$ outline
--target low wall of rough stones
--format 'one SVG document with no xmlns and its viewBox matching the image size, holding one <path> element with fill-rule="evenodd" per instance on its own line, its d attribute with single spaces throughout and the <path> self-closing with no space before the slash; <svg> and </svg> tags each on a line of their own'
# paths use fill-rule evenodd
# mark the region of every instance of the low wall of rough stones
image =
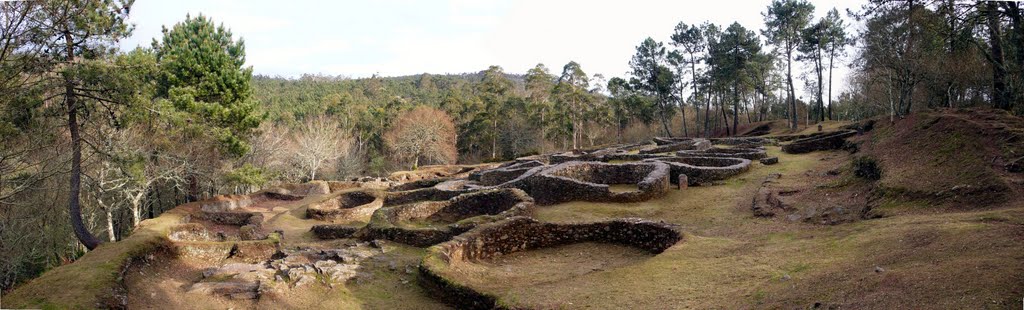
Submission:
<svg viewBox="0 0 1024 310">
<path fill-rule="evenodd" d="M 366 191 L 351 191 L 323 201 L 310 204 L 307 208 L 307 217 L 313 219 L 325 221 L 348 220 L 353 220 L 364 219 L 368 217 L 376 210 L 382 206 L 384 199 L 378 197 L 373 193 Z"/>
<path fill-rule="evenodd" d="M 502 184 L 512 180 L 522 175 L 531 169 L 537 167 L 544 166 L 544 163 L 534 160 L 517 162 L 504 166 L 493 169 L 476 172 L 470 175 L 468 179 L 478 182 L 478 184 L 485 186 L 493 186 Z"/>
<path fill-rule="evenodd" d="M 230 258 L 252 263 L 264 261 L 271 258 L 279 249 L 280 234 L 276 232 L 256 238 L 246 238 L 243 233 L 242 240 L 221 240 L 202 225 L 197 223 L 184 223 L 172 227 L 168 235 L 175 252 L 178 256 L 209 261 L 218 261 Z"/>
<path fill-rule="evenodd" d="M 726 137 L 724 138 L 710 138 L 711 143 L 715 144 L 724 145 L 738 146 L 743 145 L 764 145 L 772 143 L 769 139 L 761 137 Z"/>
<path fill-rule="evenodd" d="M 741 158 L 752 160 L 758 160 L 767 157 L 767 154 L 765 150 L 761 148 L 711 148 L 703 151 L 689 150 L 679 151 L 675 154 L 680 157 L 718 157 Z"/>
<path fill-rule="evenodd" d="M 723 180 L 742 173 L 748 171 L 750 167 L 751 161 L 747 159 L 739 158 L 717 157 L 665 157 L 667 158 L 654 159 L 651 161 L 660 161 L 670 166 L 670 181 L 674 184 L 678 184 L 679 175 L 687 175 L 687 185 L 696 185 L 709 182 Z"/>
<path fill-rule="evenodd" d="M 620 219 L 600 222 L 563 224 L 553 223 L 543 223 L 527 217 L 514 217 L 502 221 L 486 224 L 444 243 L 431 247 L 420 265 L 420 284 L 430 293 L 460 309 L 485 309 L 502 308 L 495 296 L 479 292 L 455 279 L 444 276 L 446 270 L 452 266 L 516 252 L 583 242 L 597 242 L 618 244 L 635 247 L 657 255 L 684 239 L 676 226 L 664 223 L 659 223 L 638 219 Z"/>
<path fill-rule="evenodd" d="M 394 186 L 390 187 L 387 191 L 394 192 L 414 190 L 433 187 L 438 184 L 446 181 L 451 178 L 435 178 L 433 179 L 426 179 L 409 182 Z"/>
<path fill-rule="evenodd" d="M 382 208 L 375 212 L 369 224 L 360 233 L 360 237 L 367 239 L 385 239 L 415 246 L 427 246 L 446 241 L 482 223 L 519 215 L 527 215 L 532 211 L 533 199 L 520 189 L 489 189 L 461 195 L 445 201 L 436 201 L 407 204 Z M 429 222 L 433 225 L 426 226 L 408 225 L 412 221 Z"/>
<path fill-rule="evenodd" d="M 842 148 L 847 138 L 858 133 L 855 131 L 839 131 L 801 139 L 798 139 L 782 146 L 782 151 L 792 154 L 798 154 L 824 150 L 832 150 Z"/>
<path fill-rule="evenodd" d="M 709 140 L 700 138 L 694 138 L 692 139 L 684 140 L 671 144 L 660 145 L 649 149 L 640 150 L 639 153 L 644 154 L 654 154 L 672 152 L 684 150 L 705 150 L 711 147 L 711 143 Z"/>
<path fill-rule="evenodd" d="M 669 178 L 670 169 L 668 165 L 658 162 L 648 162 L 613 164 L 598 162 L 583 162 L 575 161 L 544 168 L 525 178 L 516 180 L 506 184 L 525 190 L 538 204 L 547 205 L 571 201 L 614 202 L 634 202 L 645 201 L 666 194 L 670 185 Z M 609 184 L 636 184 L 639 190 L 624 192 L 613 192 L 609 190 Z"/>
<path fill-rule="evenodd" d="M 389 206 L 398 205 L 426 201 L 443 201 L 468 192 L 464 190 L 453 191 L 431 187 L 414 190 L 394 192 L 389 192 L 384 195 L 383 206 Z"/>
</svg>

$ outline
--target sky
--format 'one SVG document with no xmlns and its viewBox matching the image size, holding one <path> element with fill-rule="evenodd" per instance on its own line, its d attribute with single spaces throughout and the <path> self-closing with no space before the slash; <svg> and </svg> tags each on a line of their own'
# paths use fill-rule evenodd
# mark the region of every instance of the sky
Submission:
<svg viewBox="0 0 1024 310">
<path fill-rule="evenodd" d="M 131 37 L 121 41 L 121 49 L 128 50 L 140 46 L 149 46 L 154 38 L 159 38 L 163 26 L 170 27 L 184 19 L 187 14 L 202 14 L 230 28 L 236 38 L 244 38 L 248 63 L 256 74 L 291 77 L 312 73 L 359 78 L 377 74 L 383 76 L 477 72 L 497 64 L 509 73 L 522 73 L 542 62 L 556 75 L 568 61 L 577 61 L 588 75 L 599 73 L 607 78 L 627 76 L 629 61 L 639 43 L 648 37 L 667 43 L 675 25 L 682 21 L 692 25 L 709 21 L 725 27 L 736 21 L 749 29 L 763 29 L 763 13 L 770 0 L 667 1 L 647 0 L 614 1 L 512 0 L 355 1 L 261 0 L 137 0 L 129 17 L 136 27 Z M 853 23 L 844 13 L 847 8 L 858 9 L 866 0 L 813 0 L 816 19 L 835 6 L 849 23 Z M 848 69 L 836 69 L 834 97 L 843 89 Z"/>
</svg>

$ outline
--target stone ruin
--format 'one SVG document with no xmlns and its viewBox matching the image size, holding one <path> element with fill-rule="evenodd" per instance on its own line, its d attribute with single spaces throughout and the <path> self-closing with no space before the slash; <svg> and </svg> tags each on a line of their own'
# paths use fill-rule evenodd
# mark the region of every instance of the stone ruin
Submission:
<svg viewBox="0 0 1024 310">
<path fill-rule="evenodd" d="M 446 272 L 454 266 L 470 263 L 515 252 L 586 242 L 612 243 L 639 248 L 653 254 L 659 254 L 682 240 L 683 236 L 675 225 L 654 222 L 638 219 L 618 219 L 600 222 L 560 224 L 556 223 L 543 223 L 528 217 L 515 217 L 483 225 L 450 241 L 431 247 L 420 265 L 421 285 L 429 291 L 449 303 L 463 309 L 490 309 L 499 308 L 497 296 L 478 291 Z"/>
<path fill-rule="evenodd" d="M 385 239 L 415 246 L 428 246 L 448 240 L 475 227 L 479 224 L 519 215 L 527 215 L 532 211 L 533 199 L 520 189 L 489 189 L 460 195 L 446 201 L 422 202 L 385 207 L 375 212 L 369 224 L 359 234 L 362 239 Z"/>
<path fill-rule="evenodd" d="M 364 182 L 319 182 L 285 186 L 264 192 L 263 196 L 278 199 L 302 199 L 313 196 L 325 196 L 308 204 L 306 212 L 309 219 L 331 222 L 358 222 L 369 215 L 369 223 L 361 227 L 356 224 L 326 223 L 312 226 L 311 233 L 318 238 L 353 243 L 360 245 L 342 249 L 280 249 L 280 233 L 262 233 L 235 239 L 214 234 L 201 223 L 184 223 L 175 227 L 171 239 L 185 256 L 220 261 L 230 257 L 253 264 L 227 265 L 211 273 L 212 277 L 236 269 L 246 269 L 240 274 L 255 275 L 256 283 L 285 282 L 298 286 L 316 282 L 333 283 L 357 277 L 360 258 L 343 252 L 388 240 L 419 247 L 432 246 L 419 268 L 422 285 L 448 302 L 463 308 L 491 308 L 497 306 L 495 297 L 476 291 L 453 278 L 445 278 L 444 271 L 452 266 L 514 252 L 584 242 L 615 243 L 634 247 L 658 254 L 683 239 L 676 226 L 635 219 L 621 219 L 592 223 L 555 224 L 539 222 L 529 217 L 534 205 L 547 205 L 573 201 L 610 202 L 639 202 L 663 196 L 682 174 L 689 184 L 700 185 L 722 180 L 747 171 L 751 161 L 766 157 L 762 138 L 715 139 L 714 143 L 734 146 L 729 148 L 712 148 L 708 139 L 658 138 L 654 147 L 649 143 L 525 157 L 510 163 L 458 170 L 461 176 L 451 175 L 417 179 L 401 184 L 389 183 L 385 186 L 364 186 Z M 227 197 L 196 214 L 196 218 L 219 225 L 257 226 L 264 219 L 258 213 L 243 215 L 253 202 L 240 197 Z M 230 291 L 204 280 L 193 285 L 193 289 L 236 298 L 250 298 L 254 281 L 243 281 Z"/>
<path fill-rule="evenodd" d="M 689 150 L 679 151 L 675 154 L 679 157 L 714 157 L 737 158 L 741 158 L 751 160 L 758 160 L 767 157 L 766 151 L 762 148 L 722 148 L 716 147 L 701 151 Z"/>
<path fill-rule="evenodd" d="M 684 150 L 691 150 L 700 151 L 708 149 L 712 147 L 711 143 L 708 139 L 698 138 L 692 138 L 694 139 L 673 140 L 669 140 L 675 142 L 670 144 L 664 144 L 654 147 L 640 150 L 639 154 L 654 154 L 674 152 Z"/>
<path fill-rule="evenodd" d="M 538 173 L 519 179 L 519 182 L 511 182 L 506 186 L 514 186 L 524 189 L 541 205 L 546 205 L 572 201 L 615 202 L 636 202 L 648 200 L 666 194 L 669 187 L 669 166 L 660 162 L 649 162 L 614 164 L 598 162 L 586 162 L 574 161 L 543 168 L 536 168 Z M 636 188 L 625 191 L 612 191 L 610 185 L 636 185 Z"/>
<path fill-rule="evenodd" d="M 545 166 L 545 164 L 536 160 L 526 160 L 528 161 L 514 162 L 508 165 L 504 165 L 494 169 L 480 171 L 470 174 L 469 179 L 476 182 L 481 185 L 486 186 L 496 186 L 513 180 L 521 176 L 528 171 L 537 167 Z"/>
<path fill-rule="evenodd" d="M 782 145 L 782 151 L 792 154 L 796 154 L 807 153 L 815 151 L 842 149 L 846 142 L 846 138 L 856 135 L 858 131 L 849 130 L 830 132 L 803 138 L 797 139 L 787 144 Z"/>
<path fill-rule="evenodd" d="M 383 205 L 384 200 L 372 192 L 368 191 L 351 191 L 308 205 L 306 212 L 308 218 L 318 220 L 331 222 L 341 220 L 354 220 L 367 219 L 372 213 Z"/>
<path fill-rule="evenodd" d="M 651 160 L 662 162 L 669 165 L 670 169 L 670 181 L 674 184 L 678 184 L 680 175 L 685 175 L 689 185 L 698 185 L 705 184 L 726 179 L 749 170 L 751 161 L 743 158 L 719 157 L 667 157 Z"/>
</svg>

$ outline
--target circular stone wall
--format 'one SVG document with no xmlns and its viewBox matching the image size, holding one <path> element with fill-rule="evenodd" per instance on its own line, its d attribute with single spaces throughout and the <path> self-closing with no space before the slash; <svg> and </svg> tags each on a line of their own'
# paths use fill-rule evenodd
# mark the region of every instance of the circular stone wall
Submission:
<svg viewBox="0 0 1024 310">
<path fill-rule="evenodd" d="M 443 242 L 480 224 L 518 215 L 525 215 L 532 211 L 533 201 L 526 193 L 518 189 L 489 189 L 457 196 L 446 201 L 434 202 L 423 202 L 382 208 L 373 214 L 371 221 L 360 234 L 365 239 L 384 239 L 416 246 L 427 246 Z"/>
<path fill-rule="evenodd" d="M 680 241 L 684 238 L 674 225 L 637 219 L 620 219 L 600 222 L 560 224 L 554 223 L 543 223 L 527 217 L 514 217 L 480 226 L 447 242 L 431 247 L 420 264 L 420 283 L 426 290 L 439 298 L 461 309 L 484 309 L 503 308 L 495 296 L 475 290 L 456 277 L 449 277 L 447 271 L 458 265 L 521 251 L 585 242 L 611 243 L 634 247 L 657 255 Z"/>
<path fill-rule="evenodd" d="M 679 151 L 675 154 L 680 157 L 721 157 L 742 158 L 750 160 L 758 160 L 767 157 L 767 154 L 765 150 L 756 148 L 711 148 L 703 151 L 687 150 Z"/>
<path fill-rule="evenodd" d="M 748 171 L 752 160 L 740 158 L 716 157 L 669 157 L 651 160 L 662 162 L 670 166 L 670 182 L 677 184 L 678 180 L 680 174 L 687 176 L 688 185 L 692 185 L 725 179 L 747 171 Z"/>
<path fill-rule="evenodd" d="M 372 193 L 364 191 L 354 191 L 337 195 L 337 196 L 315 203 L 309 205 L 306 210 L 307 218 L 325 221 L 350 220 L 366 219 L 377 209 L 383 205 L 383 200 Z"/>
<path fill-rule="evenodd" d="M 585 162 L 573 161 L 548 167 L 518 182 L 512 182 L 515 186 L 526 190 L 539 204 L 546 205 L 572 201 L 617 202 L 635 202 L 644 201 L 664 195 L 668 190 L 670 184 L 669 179 L 670 167 L 662 162 L 646 162 L 615 164 L 596 162 Z M 636 186 L 623 191 L 613 191 L 611 186 L 619 185 Z"/>
</svg>

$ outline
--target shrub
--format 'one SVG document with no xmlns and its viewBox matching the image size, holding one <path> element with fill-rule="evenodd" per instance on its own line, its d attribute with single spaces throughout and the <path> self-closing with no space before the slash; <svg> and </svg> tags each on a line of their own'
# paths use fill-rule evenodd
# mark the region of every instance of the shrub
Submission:
<svg viewBox="0 0 1024 310">
<path fill-rule="evenodd" d="M 853 169 L 855 176 L 866 179 L 871 180 L 878 180 L 881 178 L 882 172 L 880 167 L 875 159 L 870 157 L 856 157 L 852 163 Z"/>
</svg>

